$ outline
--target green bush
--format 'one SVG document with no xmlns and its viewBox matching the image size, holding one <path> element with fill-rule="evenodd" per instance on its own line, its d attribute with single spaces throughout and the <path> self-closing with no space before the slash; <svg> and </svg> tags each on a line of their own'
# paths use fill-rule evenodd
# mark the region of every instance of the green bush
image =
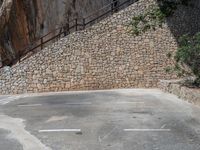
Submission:
<svg viewBox="0 0 200 150">
<path fill-rule="evenodd" d="M 167 17 L 173 16 L 173 15 L 177 9 L 177 8 L 179 5 L 183 5 L 187 6 L 189 5 L 191 0 L 173 0 L 175 1 L 167 0 L 157 0 L 159 5 L 159 7 L 155 6 L 143 14 L 141 14 L 132 18 L 132 20 L 128 26 L 130 28 L 129 32 L 136 36 L 141 35 L 139 34 L 144 33 L 147 31 L 151 29 L 155 30 L 157 26 L 158 27 L 162 27 L 162 25 Z"/>
<path fill-rule="evenodd" d="M 130 32 L 134 35 L 138 36 L 139 34 L 144 33 L 150 29 L 154 29 L 155 31 L 156 26 L 162 26 L 162 24 L 164 21 L 166 16 L 162 12 L 159 8 L 155 8 L 151 10 L 146 13 L 138 15 L 138 16 L 132 18 L 132 20 L 129 25 L 128 27 L 132 27 L 131 28 Z"/>
<path fill-rule="evenodd" d="M 197 34 L 193 36 L 185 35 L 181 37 L 179 41 L 180 43 L 180 47 L 177 51 L 175 55 L 175 60 L 176 62 L 175 69 L 178 73 L 180 75 L 189 74 L 193 73 L 192 74 L 196 76 L 196 80 L 194 82 L 195 86 L 196 86 L 200 87 L 200 33 L 197 33 Z"/>
</svg>

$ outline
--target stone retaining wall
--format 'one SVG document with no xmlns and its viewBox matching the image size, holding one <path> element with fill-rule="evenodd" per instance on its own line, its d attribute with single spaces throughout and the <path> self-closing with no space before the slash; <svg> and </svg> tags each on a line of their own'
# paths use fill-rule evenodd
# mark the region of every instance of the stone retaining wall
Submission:
<svg viewBox="0 0 200 150">
<path fill-rule="evenodd" d="M 175 75 L 167 74 L 165 71 L 166 66 L 172 65 L 173 61 L 167 58 L 166 53 L 173 52 L 177 49 L 178 44 L 176 39 L 167 23 L 164 24 L 162 28 L 157 28 L 155 31 L 151 30 L 139 36 L 134 36 L 127 32 L 127 26 L 130 22 L 132 17 L 145 12 L 153 5 L 157 5 L 156 0 L 141 0 L 120 12 L 83 31 L 74 33 L 44 49 L 28 59 L 10 68 L 5 68 L 0 71 L 0 94 L 44 92 L 55 91 L 80 90 L 86 90 L 118 88 L 133 88 L 131 87 L 146 88 L 157 87 L 159 79 L 168 79 L 175 78 Z"/>
<path fill-rule="evenodd" d="M 196 105 L 199 105 L 200 107 L 200 89 L 194 88 L 189 88 L 185 86 L 182 86 L 179 82 L 175 81 L 171 81 L 164 80 L 160 81 L 158 85 L 159 85 L 159 88 L 165 92 L 168 92 L 176 95 L 180 98 Z"/>
</svg>

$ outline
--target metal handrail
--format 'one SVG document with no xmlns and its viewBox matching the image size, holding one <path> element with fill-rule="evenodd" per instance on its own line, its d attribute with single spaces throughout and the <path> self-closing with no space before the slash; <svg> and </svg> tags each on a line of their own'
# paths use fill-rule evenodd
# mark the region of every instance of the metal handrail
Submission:
<svg viewBox="0 0 200 150">
<path fill-rule="evenodd" d="M 7 65 L 11 66 L 17 63 L 18 61 L 25 60 L 26 55 L 31 52 L 34 53 L 39 48 L 43 49 L 44 45 L 45 44 L 53 40 L 58 39 L 63 35 L 64 36 L 69 35 L 71 30 L 73 30 L 77 31 L 83 29 L 87 28 L 85 27 L 87 26 L 94 22 L 99 21 L 99 19 L 111 13 L 115 13 L 117 11 L 124 5 L 128 3 L 131 4 L 139 0 L 127 0 L 120 4 L 120 1 L 118 0 L 115 1 L 103 7 L 97 11 L 96 11 L 84 18 L 80 18 L 73 19 L 68 22 L 68 27 L 67 29 L 63 29 L 67 27 L 65 26 L 61 26 L 40 37 L 40 38 L 36 40 L 22 51 L 24 53 L 19 54 L 18 58 L 14 59 L 10 64 Z M 97 13 L 102 12 L 103 8 L 104 9 L 108 7 L 111 7 L 111 9 L 88 21 L 87 20 L 87 19 L 93 17 L 91 16 L 96 16 Z M 46 40 L 44 39 L 47 37 L 51 34 L 53 33 L 54 34 L 59 31 L 59 30 L 61 31 L 57 34 Z M 116 4 L 119 4 L 115 7 L 113 7 L 114 4 L 118 3 Z M 83 23 L 78 23 L 79 20 L 77 19 L 81 19 L 81 22 Z M 72 26 L 70 26 L 70 23 L 73 22 Z M 77 29 L 80 27 L 82 27 L 81 29 Z M 39 43 L 39 44 L 36 43 L 40 42 Z M 37 46 L 34 46 L 35 45 Z M 35 47 L 32 47 L 33 46 Z M 31 47 L 33 48 L 30 48 Z"/>
<path fill-rule="evenodd" d="M 99 12 L 105 9 L 105 8 L 112 6 L 114 3 L 116 3 L 116 2 L 112 2 L 110 4 L 106 5 L 98 10 L 90 14 L 91 14 L 84 18 L 86 19 L 95 15 Z M 118 1 L 117 1 L 118 2 Z"/>
</svg>

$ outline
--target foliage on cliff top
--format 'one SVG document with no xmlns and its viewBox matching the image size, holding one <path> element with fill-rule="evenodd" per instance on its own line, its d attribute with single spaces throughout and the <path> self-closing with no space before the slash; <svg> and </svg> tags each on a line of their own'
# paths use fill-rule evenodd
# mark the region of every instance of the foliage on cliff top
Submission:
<svg viewBox="0 0 200 150">
<path fill-rule="evenodd" d="M 128 27 L 130 28 L 130 32 L 134 35 L 138 36 L 139 34 L 144 33 L 148 30 L 150 29 L 154 29 L 154 31 L 157 26 L 161 27 L 163 23 L 164 23 L 166 18 L 172 16 L 175 12 L 176 11 L 178 6 L 180 5 L 189 6 L 191 0 L 173 0 L 175 1 L 167 0 L 157 0 L 158 2 L 159 7 L 155 6 L 146 12 L 146 13 L 133 17 Z"/>
<path fill-rule="evenodd" d="M 194 81 L 194 85 L 200 87 L 200 32 L 193 36 L 185 35 L 181 37 L 179 41 L 180 43 L 180 47 L 177 51 L 175 55 L 176 64 L 175 65 L 175 69 L 180 75 L 189 74 L 191 73 L 196 76 L 196 80 Z"/>
</svg>

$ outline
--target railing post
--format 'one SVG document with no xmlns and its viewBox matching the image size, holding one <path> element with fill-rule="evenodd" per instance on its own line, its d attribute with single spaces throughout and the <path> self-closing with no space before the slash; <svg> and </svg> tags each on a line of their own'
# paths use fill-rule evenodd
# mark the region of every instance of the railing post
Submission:
<svg viewBox="0 0 200 150">
<path fill-rule="evenodd" d="M 67 33 L 69 36 L 70 32 L 70 21 L 68 17 L 67 20 L 67 25 L 66 23 L 67 27 Z"/>
<path fill-rule="evenodd" d="M 41 51 L 43 48 L 43 36 L 41 39 Z"/>
<path fill-rule="evenodd" d="M 0 68 L 2 68 L 3 64 L 2 57 L 1 56 L 1 52 L 0 55 Z"/>
<path fill-rule="evenodd" d="M 118 5 L 119 1 L 117 0 L 113 0 L 111 6 L 111 10 L 112 14 L 118 11 Z"/>
<path fill-rule="evenodd" d="M 111 6 L 111 14 L 113 14 L 114 10 L 113 12 L 114 8 L 114 3 L 112 1 Z"/>
<path fill-rule="evenodd" d="M 132 4 L 134 1 L 133 0 L 129 0 L 129 4 Z M 137 1 L 138 0 L 136 0 L 136 1 Z"/>
<path fill-rule="evenodd" d="M 85 29 L 85 25 L 86 21 L 85 23 L 85 18 L 83 18 L 83 30 Z"/>
<path fill-rule="evenodd" d="M 18 60 L 20 64 L 21 61 L 21 57 L 20 50 L 18 54 Z"/>
<path fill-rule="evenodd" d="M 68 21 L 67 26 L 67 34 L 70 34 L 70 25 Z"/>
<path fill-rule="evenodd" d="M 61 37 L 62 31 L 63 31 L 63 27 L 61 27 L 59 33 L 58 39 L 62 38 Z"/>
<path fill-rule="evenodd" d="M 67 35 L 69 31 L 69 25 L 66 23 L 63 27 L 64 32 L 63 30 L 64 36 L 64 37 L 67 36 Z"/>
<path fill-rule="evenodd" d="M 75 28 L 77 32 L 78 30 L 78 19 L 76 17 L 75 22 Z"/>
</svg>

